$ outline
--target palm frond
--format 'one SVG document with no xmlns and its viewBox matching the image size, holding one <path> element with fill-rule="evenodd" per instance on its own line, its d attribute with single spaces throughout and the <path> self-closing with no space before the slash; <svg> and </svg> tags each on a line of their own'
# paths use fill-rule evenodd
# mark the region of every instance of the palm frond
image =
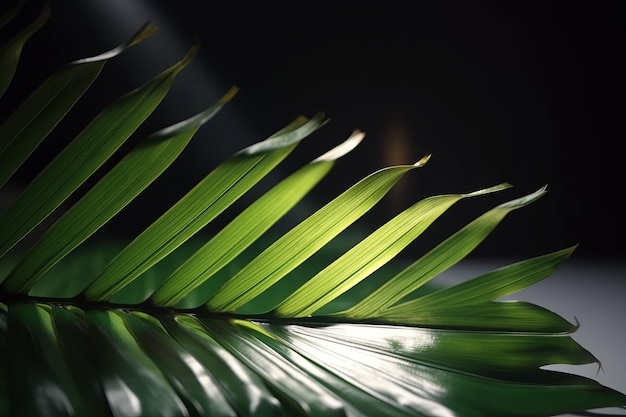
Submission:
<svg viewBox="0 0 626 417">
<path fill-rule="evenodd" d="M 365 134 L 355 130 L 346 140 L 277 183 L 209 238 L 199 233 L 275 169 L 304 140 L 328 123 L 324 115 L 298 118 L 268 138 L 237 151 L 132 240 L 119 246 L 99 242 L 95 235 L 165 171 L 205 125 L 235 97 L 235 86 L 203 111 L 139 140 L 113 164 L 108 164 L 167 95 L 175 77 L 189 64 L 199 47 L 194 44 L 180 62 L 106 106 L 39 174 L 0 218 L 0 300 L 0 415 L 205 416 L 548 416 L 599 408 L 626 406 L 626 396 L 585 377 L 542 369 L 546 364 L 593 364 L 597 358 L 570 337 L 576 326 L 547 309 L 529 303 L 497 301 L 547 277 L 572 255 L 575 246 L 501 267 L 458 285 L 424 293 L 423 287 L 472 252 L 506 216 L 545 195 L 546 187 L 496 206 L 477 217 L 420 258 L 369 289 L 365 296 L 354 296 L 353 289 L 390 264 L 436 221 L 444 221 L 449 208 L 466 198 L 476 198 L 510 188 L 506 183 L 475 191 L 427 197 L 410 206 L 349 249 L 311 271 L 303 268 L 371 209 L 408 173 L 428 162 L 430 154 L 413 165 L 390 166 L 371 173 L 279 237 L 271 228 L 330 172 L 338 159 L 356 147 Z M 0 124 L 0 187 L 7 184 L 20 166 L 76 104 L 110 59 L 153 34 L 157 28 L 148 24 L 124 43 L 106 53 L 74 62 L 54 73 Z M 49 9 L 44 8 L 39 18 L 0 50 L 0 93 L 8 88 L 25 42 L 45 21 Z M 17 245 L 64 202 L 69 207 L 24 253 Z M 105 170 L 72 205 L 69 198 Z M 18 13 L 19 7 L 3 14 L 2 24 Z"/>
</svg>

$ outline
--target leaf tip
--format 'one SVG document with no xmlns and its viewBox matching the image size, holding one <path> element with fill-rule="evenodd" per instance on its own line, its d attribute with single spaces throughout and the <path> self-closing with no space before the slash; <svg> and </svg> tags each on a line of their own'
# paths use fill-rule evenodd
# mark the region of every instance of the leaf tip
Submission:
<svg viewBox="0 0 626 417">
<path fill-rule="evenodd" d="M 184 56 L 179 63 L 179 64 L 181 68 L 187 66 L 194 58 L 199 50 L 201 45 L 199 41 L 196 41 L 190 48 L 186 54 Z"/>
<path fill-rule="evenodd" d="M 142 42 L 157 32 L 160 28 L 150 22 L 147 22 L 125 42 L 118 46 L 108 51 L 98 55 L 73 61 L 68 65 L 74 65 L 90 63 L 100 61 L 105 61 L 114 57 L 122 53 L 133 46 Z"/>
<path fill-rule="evenodd" d="M 546 192 L 546 188 L 545 186 L 532 193 L 517 199 L 504 203 L 499 206 L 501 208 L 516 209 L 527 205 L 537 200 L 543 196 Z"/>
<path fill-rule="evenodd" d="M 421 158 L 420 160 L 413 164 L 413 166 L 417 167 L 421 167 L 425 165 L 431 158 L 432 154 L 428 154 Z"/>
<path fill-rule="evenodd" d="M 365 136 L 364 132 L 357 130 L 355 130 L 348 139 L 339 145 L 330 150 L 314 160 L 313 162 L 332 161 L 337 159 L 343 156 L 353 150 L 362 141 Z"/>
<path fill-rule="evenodd" d="M 148 21 L 143 25 L 142 25 L 138 31 L 131 37 L 129 41 L 127 41 L 125 45 L 129 47 L 136 44 L 141 42 L 148 38 L 160 30 L 160 27 L 156 25 L 149 21 Z"/>
<path fill-rule="evenodd" d="M 239 87 L 235 85 L 234 85 L 219 99 L 218 103 L 219 105 L 223 105 L 230 101 L 238 92 L 239 91 Z"/>
<path fill-rule="evenodd" d="M 268 138 L 262 141 L 249 146 L 236 153 L 236 155 L 246 154 L 251 155 L 265 153 L 278 149 L 294 145 L 325 124 L 324 113 L 318 113 L 311 119 L 301 115 L 297 117 L 294 121 Z"/>
</svg>

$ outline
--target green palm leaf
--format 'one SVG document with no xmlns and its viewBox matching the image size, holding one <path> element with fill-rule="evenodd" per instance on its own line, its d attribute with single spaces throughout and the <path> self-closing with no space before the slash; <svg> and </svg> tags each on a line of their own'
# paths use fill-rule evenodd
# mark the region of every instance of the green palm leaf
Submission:
<svg viewBox="0 0 626 417">
<path fill-rule="evenodd" d="M 509 212 L 522 207 L 536 200 L 546 192 L 543 188 L 536 192 L 522 198 L 504 203 L 485 213 L 475 220 L 467 225 L 405 270 L 384 284 L 346 314 L 354 318 L 376 315 L 379 311 L 387 309 L 424 284 L 462 259 L 476 247 L 497 225 Z"/>
<path fill-rule="evenodd" d="M 430 154 L 413 165 L 388 166 L 367 176 L 280 236 L 271 228 L 330 172 L 336 161 L 364 138 L 357 130 L 346 141 L 292 173 L 246 207 L 212 237 L 198 233 L 267 176 L 303 140 L 328 123 L 324 116 L 299 117 L 270 137 L 238 151 L 216 168 L 132 241 L 113 246 L 94 235 L 168 168 L 205 124 L 234 97 L 235 89 L 195 116 L 158 131 L 133 146 L 23 253 L 13 247 L 109 161 L 167 94 L 174 78 L 195 55 L 195 45 L 185 58 L 157 77 L 108 106 L 38 175 L 0 219 L 0 306 L 0 415 L 193 416 L 547 416 L 607 407 L 626 407 L 626 396 L 584 377 L 542 369 L 547 364 L 593 364 L 597 358 L 570 337 L 577 327 L 548 309 L 525 302 L 498 300 L 548 277 L 573 254 L 575 246 L 507 265 L 455 286 L 422 292 L 423 286 L 467 256 L 513 211 L 525 207 L 546 193 L 546 188 L 495 206 L 455 232 L 409 266 L 371 285 L 368 278 L 396 264 L 396 258 L 435 221 L 445 221 L 448 209 L 467 197 L 477 198 L 510 187 L 506 184 L 461 194 L 444 194 L 422 199 L 394 217 L 344 253 L 335 253 L 333 242 L 378 203 L 401 178 L 428 161 Z M 68 112 L 96 79 L 106 60 L 154 32 L 150 24 L 114 52 L 76 62 L 54 74 L 3 122 L 0 155 L 4 183 Z M 8 86 L 15 61 L 0 58 Z M 359 297 L 353 289 L 366 285 L 367 294 Z M 18 9 L 7 12 L 0 22 L 9 21 Z M 13 40 L 5 48 L 19 49 Z"/>
<path fill-rule="evenodd" d="M 320 180 L 327 174 L 334 164 L 335 159 L 349 151 L 361 141 L 364 135 L 360 132 L 355 133 L 343 144 L 316 159 L 283 181 L 252 204 L 235 219 L 177 269 L 151 297 L 154 304 L 160 306 L 174 306 L 201 284 L 206 281 L 248 247 L 292 207 Z"/>
<path fill-rule="evenodd" d="M 351 288 L 387 262 L 422 233 L 433 222 L 457 201 L 464 197 L 475 196 L 504 189 L 506 185 L 494 187 L 463 195 L 451 195 L 432 197 L 421 201 L 403 212 L 388 222 L 322 271 L 312 278 L 278 306 L 275 310 L 279 316 L 296 317 L 304 317 L 309 316 L 319 309 Z M 405 295 L 401 292 L 400 298 Z"/>
<path fill-rule="evenodd" d="M 424 163 L 427 158 L 411 166 L 392 167 L 370 175 L 342 194 L 288 232 L 243 268 L 206 303 L 209 309 L 217 311 L 235 310 L 267 289 L 303 262 L 371 208 L 401 177 L 407 171 Z"/>
<path fill-rule="evenodd" d="M 85 294 L 88 299 L 101 301 L 108 299 L 199 231 L 267 174 L 295 148 L 298 142 L 321 126 L 324 121 L 322 115 L 310 120 L 300 117 L 288 126 L 265 141 L 255 144 L 237 153 L 207 176 L 183 198 L 132 242 L 104 269 L 87 289 Z"/>
<path fill-rule="evenodd" d="M 100 55 L 71 63 L 54 73 L 13 112 L 0 126 L 0 153 L 6 162 L 0 169 L 0 185 L 1 187 L 22 164 L 61 119 L 75 104 L 101 72 L 107 61 L 150 36 L 156 31 L 156 27 L 147 24 L 125 43 L 114 49 Z"/>
<path fill-rule="evenodd" d="M 0 227 L 4 232 L 3 238 L 0 242 L 0 254 L 4 254 L 9 250 L 51 213 L 85 181 L 119 148 L 151 113 L 165 96 L 175 77 L 189 62 L 195 54 L 197 47 L 193 47 L 182 60 L 144 85 L 118 99 L 98 114 L 84 130 L 44 168 L 22 193 L 17 201 L 0 218 Z"/>
<path fill-rule="evenodd" d="M 153 134 L 131 151 L 79 201 L 45 233 L 22 259 L 6 280 L 4 284 L 7 289 L 14 289 L 18 291 L 29 291 L 41 276 L 116 214 L 144 189 L 173 162 L 186 146 L 199 127 L 212 117 L 233 95 L 235 90 L 231 90 L 218 103 L 205 111 L 185 121 Z"/>
</svg>

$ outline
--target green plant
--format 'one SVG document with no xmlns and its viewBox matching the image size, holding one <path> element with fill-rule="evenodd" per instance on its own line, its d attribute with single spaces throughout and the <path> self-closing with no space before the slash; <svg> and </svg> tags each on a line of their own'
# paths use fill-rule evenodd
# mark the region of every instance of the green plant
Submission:
<svg viewBox="0 0 626 417">
<path fill-rule="evenodd" d="M 507 183 L 473 192 L 432 196 L 406 209 L 335 260 L 321 265 L 309 262 L 372 207 L 408 172 L 427 163 L 428 156 L 413 165 L 387 167 L 366 177 L 276 240 L 265 233 L 331 170 L 336 160 L 357 145 L 364 135 L 357 131 L 346 141 L 287 177 L 250 205 L 210 239 L 195 238 L 198 232 L 232 205 L 284 159 L 306 138 L 327 123 L 323 115 L 300 117 L 268 139 L 241 150 L 219 166 L 131 242 L 100 244 L 89 239 L 158 177 L 184 149 L 196 132 L 236 95 L 236 87 L 202 113 L 146 137 L 122 155 L 113 167 L 106 166 L 167 94 L 175 77 L 194 57 L 196 45 L 179 63 L 105 107 L 40 173 L 0 217 L 1 292 L 0 297 L 0 415 L 184 415 L 513 416 L 545 416 L 594 408 L 626 405 L 626 396 L 583 377 L 540 369 L 544 364 L 584 364 L 596 359 L 569 336 L 577 327 L 550 311 L 528 303 L 494 301 L 547 277 L 572 254 L 573 247 L 506 266 L 454 287 L 426 291 L 425 284 L 471 252 L 505 216 L 545 195 L 545 188 L 491 208 L 400 272 L 393 274 L 363 295 L 352 290 L 388 263 L 458 201 L 509 188 Z M 125 44 L 105 54 L 71 63 L 53 74 L 10 114 L 3 117 L 0 133 L 0 186 L 8 180 L 94 82 L 107 61 L 156 32 L 147 24 Z M 24 43 L 46 22 L 47 7 L 36 21 L 0 49 L 0 95 L 9 88 Z M 78 195 L 76 201 L 24 252 L 17 245 L 63 203 Z M 16 7 L 0 19 L 4 25 L 19 11 Z M 78 190 L 92 179 L 97 179 L 85 193 Z"/>
</svg>

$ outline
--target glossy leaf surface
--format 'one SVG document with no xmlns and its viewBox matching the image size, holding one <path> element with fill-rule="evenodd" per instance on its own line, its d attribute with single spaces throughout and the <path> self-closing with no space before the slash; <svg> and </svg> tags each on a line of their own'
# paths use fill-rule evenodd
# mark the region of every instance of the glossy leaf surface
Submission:
<svg viewBox="0 0 626 417">
<path fill-rule="evenodd" d="M 117 310 L 87 310 L 21 303 L 10 304 L 2 316 L 13 330 L 2 354 L 11 354 L 14 359 L 8 366 L 9 381 L 28 374 L 24 384 L 10 386 L 11 411 L 17 415 L 40 415 L 45 407 L 55 415 L 78 413 L 94 404 L 109 407 L 113 415 L 282 415 L 367 416 L 378 410 L 384 415 L 445 416 L 516 415 L 512 410 L 525 410 L 520 415 L 548 416 L 573 410 L 623 405 L 623 396 L 582 377 L 538 369 L 548 363 L 582 364 L 595 362 L 595 358 L 566 334 L 530 335 L 524 333 L 459 331 L 373 324 L 274 323 L 187 315 L 148 314 Z M 44 400 L 38 387 L 47 379 L 51 385 Z M 78 338 L 77 344 L 65 342 L 71 334 Z M 89 368 L 77 369 L 77 365 L 88 360 Z M 93 369 L 86 379 L 85 369 Z"/>
</svg>

